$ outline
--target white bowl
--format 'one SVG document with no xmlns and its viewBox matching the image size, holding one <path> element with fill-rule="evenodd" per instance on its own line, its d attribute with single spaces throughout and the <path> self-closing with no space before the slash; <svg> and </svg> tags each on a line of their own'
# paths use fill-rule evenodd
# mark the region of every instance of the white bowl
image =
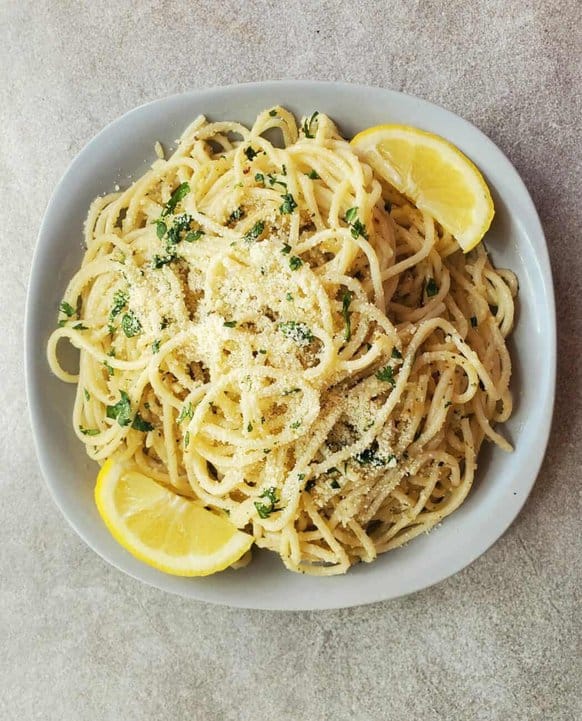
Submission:
<svg viewBox="0 0 582 721">
<path fill-rule="evenodd" d="M 234 606 L 273 609 L 320 609 L 350 606 L 402 596 L 439 582 L 472 562 L 502 535 L 523 506 L 536 478 L 548 440 L 554 397 L 556 353 L 555 313 L 551 273 L 544 236 L 534 205 L 519 175 L 499 149 L 470 123 L 439 107 L 419 99 L 384 89 L 336 83 L 290 81 L 259 83 L 194 91 L 149 103 L 131 111 L 105 128 L 76 156 L 51 198 L 41 227 L 32 268 L 26 311 L 26 370 L 29 405 L 39 461 L 54 500 L 79 535 L 108 562 L 136 578 L 159 588 L 201 600 Z M 50 373 L 45 354 L 46 341 L 56 322 L 57 308 L 67 283 L 82 259 L 82 226 L 91 200 L 119 183 L 122 187 L 143 173 L 154 158 L 153 144 L 157 139 L 170 146 L 196 114 L 203 113 L 213 120 L 232 119 L 251 124 L 258 111 L 278 103 L 301 115 L 317 109 L 331 115 L 347 138 L 370 125 L 392 122 L 414 125 L 444 136 L 466 153 L 483 172 L 495 198 L 496 216 L 485 240 L 496 265 L 513 269 L 520 281 L 516 329 L 510 342 L 514 371 L 512 386 L 515 396 L 515 412 L 505 429 L 516 450 L 509 455 L 487 444 L 482 450 L 476 482 L 464 505 L 429 534 L 418 538 L 404 548 L 387 553 L 371 564 L 360 564 L 344 576 L 327 578 L 308 577 L 287 572 L 276 555 L 261 551 L 248 568 L 199 579 L 173 577 L 154 570 L 131 556 L 111 537 L 92 502 L 97 465 L 89 460 L 71 428 L 74 388 L 63 384 Z"/>
</svg>

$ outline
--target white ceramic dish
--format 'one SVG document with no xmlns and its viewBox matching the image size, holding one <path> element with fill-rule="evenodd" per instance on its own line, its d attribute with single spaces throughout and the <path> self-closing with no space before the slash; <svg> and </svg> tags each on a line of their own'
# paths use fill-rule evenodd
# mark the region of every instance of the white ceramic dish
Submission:
<svg viewBox="0 0 582 721">
<path fill-rule="evenodd" d="M 241 85 L 196 91 L 159 100 L 137 108 L 107 126 L 75 158 L 59 184 L 49 204 L 40 231 L 31 274 L 26 313 L 26 375 L 31 418 L 40 465 L 56 504 L 81 537 L 107 561 L 134 577 L 165 590 L 205 601 L 243 607 L 296 610 L 344 607 L 398 597 L 431 586 L 468 565 L 496 541 L 515 518 L 527 498 L 540 467 L 548 439 L 554 399 L 556 348 L 554 300 L 550 267 L 543 232 L 532 201 L 517 172 L 498 148 L 474 126 L 448 111 L 416 98 L 383 89 L 336 83 L 288 81 Z M 485 240 L 496 264 L 514 269 L 520 282 L 516 330 L 511 341 L 514 375 L 515 412 L 505 431 L 516 446 L 512 455 L 486 445 L 480 458 L 477 480 L 465 504 L 434 531 L 368 565 L 361 564 L 342 577 L 315 578 L 289 573 L 274 554 L 259 552 L 249 568 L 200 579 L 186 579 L 165 575 L 136 560 L 113 540 L 99 517 L 92 498 L 97 466 L 87 458 L 70 425 L 74 388 L 63 384 L 50 373 L 45 357 L 45 343 L 56 321 L 56 310 L 68 281 L 82 258 L 81 231 L 89 204 L 94 197 L 139 176 L 154 159 L 153 145 L 156 139 L 170 146 L 196 114 L 203 113 L 212 119 L 233 119 L 250 124 L 258 111 L 278 103 L 301 115 L 317 109 L 330 115 L 348 138 L 365 127 L 391 121 L 418 126 L 446 137 L 468 155 L 484 173 L 495 199 L 496 217 Z"/>
</svg>

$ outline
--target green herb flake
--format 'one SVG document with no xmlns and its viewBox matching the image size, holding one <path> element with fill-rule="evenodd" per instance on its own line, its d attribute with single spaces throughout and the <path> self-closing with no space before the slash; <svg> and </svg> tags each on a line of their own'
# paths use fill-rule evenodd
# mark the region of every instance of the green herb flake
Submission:
<svg viewBox="0 0 582 721">
<path fill-rule="evenodd" d="M 131 405 L 129 397 L 125 391 L 121 390 L 120 393 L 120 399 L 116 404 L 106 406 L 106 412 L 107 418 L 116 420 L 120 426 L 125 427 L 131 423 Z"/>
<path fill-rule="evenodd" d="M 369 465 L 375 467 L 381 467 L 386 465 L 386 459 L 378 455 L 378 444 L 375 440 L 369 447 L 354 455 L 354 459 L 361 465 Z"/>
<path fill-rule="evenodd" d="M 265 224 L 262 220 L 256 222 L 252 228 L 243 236 L 244 242 L 250 243 L 256 241 L 260 237 L 263 232 L 265 228 Z"/>
<path fill-rule="evenodd" d="M 99 434 L 100 433 L 99 429 L 93 428 L 84 428 L 83 426 L 79 426 L 79 430 L 83 435 L 90 436 L 95 436 Z"/>
<path fill-rule="evenodd" d="M 67 302 L 63 300 L 59 305 L 59 310 L 60 312 L 65 314 L 69 318 L 75 315 L 76 314 L 76 310 Z"/>
<path fill-rule="evenodd" d="M 301 426 L 302 422 L 299 420 L 292 423 L 290 426 L 291 429 L 297 429 Z"/>
<path fill-rule="evenodd" d="M 135 416 L 135 417 L 132 423 L 132 428 L 139 431 L 144 432 L 148 432 L 153 430 L 154 426 L 150 423 L 142 418 L 138 411 Z"/>
<path fill-rule="evenodd" d="M 263 173 L 261 173 L 257 172 L 255 175 L 255 181 L 259 183 L 265 184 L 265 177 Z"/>
<path fill-rule="evenodd" d="M 291 293 L 287 292 L 286 296 L 286 300 L 289 301 L 293 301 L 293 297 Z"/>
<path fill-rule="evenodd" d="M 303 480 L 304 479 L 306 474 L 304 473 L 299 473 L 297 477 L 298 477 L 299 480 Z"/>
<path fill-rule="evenodd" d="M 402 354 L 397 347 L 393 347 L 391 354 L 391 357 L 395 359 L 402 359 Z"/>
<path fill-rule="evenodd" d="M 452 406 L 452 401 L 450 400 L 448 400 L 444 405 L 445 408 L 448 408 L 451 404 Z"/>
<path fill-rule="evenodd" d="M 333 479 L 330 483 L 331 488 L 336 489 L 340 489 L 341 487 L 340 483 L 335 479 Z"/>
<path fill-rule="evenodd" d="M 314 338 L 313 334 L 307 325 L 304 322 L 290 321 L 278 323 L 278 330 L 285 336 L 289 338 L 301 346 L 307 346 Z"/>
<path fill-rule="evenodd" d="M 281 172 L 283 176 L 287 176 L 287 172 L 286 165 L 284 164 L 282 164 L 282 168 Z"/>
<path fill-rule="evenodd" d="M 240 220 L 245 216 L 245 212 L 242 206 L 237 207 L 230 215 L 228 219 L 227 224 L 232 224 Z"/>
<path fill-rule="evenodd" d="M 182 423 L 185 419 L 191 420 L 194 414 L 194 410 L 191 402 L 187 402 L 189 403 L 184 404 L 177 419 L 178 424 Z"/>
<path fill-rule="evenodd" d="M 351 338 L 351 313 L 349 307 L 353 299 L 353 293 L 349 291 L 344 291 L 342 298 L 342 316 L 344 320 L 345 326 L 345 330 L 344 337 L 347 343 Z"/>
<path fill-rule="evenodd" d="M 277 489 L 274 487 L 270 487 L 262 492 L 259 498 L 263 498 L 267 500 L 264 504 L 255 500 L 254 504 L 261 519 L 265 519 L 269 517 L 271 513 L 282 510 L 277 504 L 279 501 L 277 494 Z"/>
<path fill-rule="evenodd" d="M 345 218 L 346 222 L 350 224 L 354 222 L 357 218 L 358 214 L 358 207 L 352 207 L 347 210 L 345 214 Z"/>
<path fill-rule="evenodd" d="M 286 255 L 290 253 L 292 249 L 292 246 L 287 243 L 286 242 L 281 250 L 282 255 L 283 254 Z"/>
<path fill-rule="evenodd" d="M 287 396 L 301 391 L 301 389 L 299 388 L 290 388 L 292 389 L 287 389 L 283 391 L 283 396 Z"/>
<path fill-rule="evenodd" d="M 158 218 L 155 222 L 156 226 L 156 232 L 158 239 L 162 240 L 167 231 L 167 227 L 166 223 L 162 220 Z"/>
<path fill-rule="evenodd" d="M 187 431 L 184 438 L 184 447 L 187 448 L 189 444 L 190 440 L 190 435 L 189 431 Z"/>
<path fill-rule="evenodd" d="M 237 322 L 235 321 L 226 321 L 223 323 L 224 327 L 233 328 L 237 325 Z"/>
<path fill-rule="evenodd" d="M 190 186 L 188 182 L 183 182 L 174 190 L 168 202 L 166 203 L 162 212 L 162 217 L 173 214 L 177 205 L 190 191 Z"/>
<path fill-rule="evenodd" d="M 107 371 L 109 376 L 111 377 L 112 376 L 115 374 L 114 368 L 112 367 L 108 361 L 104 361 L 103 364 Z"/>
<path fill-rule="evenodd" d="M 250 433 L 252 432 L 253 428 L 253 427 L 252 423 L 249 422 L 247 426 L 247 432 Z"/>
<path fill-rule="evenodd" d="M 312 131 L 312 126 L 314 122 L 319 114 L 319 111 L 316 110 L 310 117 L 309 119 L 305 118 L 302 128 L 304 134 L 306 138 L 314 138 L 315 136 Z"/>
<path fill-rule="evenodd" d="M 292 256 L 289 260 L 289 266 L 292 271 L 298 270 L 301 266 L 302 266 L 303 262 L 301 258 L 297 256 Z"/>
<path fill-rule="evenodd" d="M 87 389 L 85 387 L 83 390 L 84 397 L 86 401 L 89 401 L 90 399 L 90 395 Z"/>
<path fill-rule="evenodd" d="M 251 161 L 258 155 L 260 151 L 256 151 L 250 146 L 249 146 L 244 149 L 244 153 L 248 160 Z"/>
<path fill-rule="evenodd" d="M 351 224 L 351 234 L 354 239 L 356 239 L 360 236 L 366 239 L 368 238 L 367 232 L 365 227 L 358 218 Z"/>
<path fill-rule="evenodd" d="M 259 353 L 262 354 L 266 355 L 267 354 L 267 350 L 265 349 L 259 349 Z"/>
<path fill-rule="evenodd" d="M 320 179 L 321 176 L 313 169 L 306 173 L 307 177 L 313 180 Z"/>
<path fill-rule="evenodd" d="M 205 230 L 199 229 L 194 231 L 190 231 L 184 236 L 184 241 L 190 243 L 197 241 L 205 234 Z"/>
<path fill-rule="evenodd" d="M 291 193 L 287 193 L 282 196 L 283 202 L 279 208 L 280 212 L 283 214 L 290 214 L 297 208 L 297 204 Z"/>
<path fill-rule="evenodd" d="M 156 339 L 152 344 L 151 348 L 153 353 L 158 353 L 160 346 L 160 340 L 158 339 Z"/>
<path fill-rule="evenodd" d="M 74 328 L 72 329 L 81 331 L 88 330 L 88 327 L 81 323 L 78 323 L 72 327 Z"/>
<path fill-rule="evenodd" d="M 426 293 L 427 297 L 432 297 L 438 294 L 439 289 L 434 279 L 432 277 L 427 280 L 426 285 Z"/>
<path fill-rule="evenodd" d="M 117 289 L 113 296 L 113 305 L 109 315 L 109 320 L 112 320 L 120 314 L 122 310 L 126 307 L 129 300 L 129 297 L 127 292 L 120 289 Z"/>
<path fill-rule="evenodd" d="M 396 382 L 393 376 L 393 370 L 391 366 L 387 365 L 382 369 L 378 371 L 375 375 L 378 380 L 391 383 L 392 386 L 395 386 Z"/>
<path fill-rule="evenodd" d="M 277 113 L 276 109 L 273 109 L 269 111 L 269 116 L 274 117 L 276 117 Z"/>
<path fill-rule="evenodd" d="M 135 314 L 131 311 L 130 311 L 122 316 L 121 326 L 124 333 L 128 338 L 133 337 L 137 335 L 142 332 L 142 327 L 141 323 Z"/>
</svg>

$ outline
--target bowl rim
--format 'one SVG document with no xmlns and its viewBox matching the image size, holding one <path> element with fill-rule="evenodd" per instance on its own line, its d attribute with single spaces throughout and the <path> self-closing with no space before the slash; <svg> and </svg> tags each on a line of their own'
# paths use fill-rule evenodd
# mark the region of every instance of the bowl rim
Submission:
<svg viewBox="0 0 582 721">
<path fill-rule="evenodd" d="M 85 543 L 108 563 L 138 580 L 165 591 L 198 600 L 232 607 L 292 611 L 334 609 L 363 605 L 403 597 L 432 586 L 452 576 L 471 564 L 499 540 L 518 516 L 527 500 L 539 473 L 550 436 L 555 398 L 557 355 L 556 318 L 554 288 L 547 244 L 542 226 L 534 203 L 519 173 L 500 148 L 472 123 L 441 106 L 413 95 L 390 89 L 365 84 L 316 80 L 269 80 L 199 88 L 154 99 L 132 108 L 107 124 L 84 145 L 70 162 L 56 185 L 44 212 L 34 247 L 28 283 L 24 319 L 24 363 L 26 394 L 35 451 L 43 478 L 53 500 L 67 521 Z M 62 189 L 70 175 L 74 175 L 78 167 L 90 152 L 115 126 L 148 109 L 185 98 L 195 101 L 245 88 L 250 91 L 274 89 L 281 94 L 286 88 L 295 90 L 300 86 L 315 89 L 322 88 L 383 94 L 396 100 L 400 98 L 412 101 L 428 111 L 433 111 L 462 123 L 482 143 L 492 149 L 505 164 L 526 203 L 529 231 L 536 239 L 535 255 L 543 277 L 549 335 L 546 339 L 545 356 L 547 371 L 540 398 L 547 421 L 529 430 L 536 435 L 538 451 L 535 458 L 530 462 L 529 481 L 521 487 L 523 493 L 511 512 L 481 544 L 463 559 L 450 564 L 448 569 L 433 576 L 428 582 L 418 581 L 403 592 L 392 593 L 378 584 L 378 589 L 359 600 L 344 602 L 328 597 L 324 602 L 290 603 L 284 606 L 268 601 L 257 603 L 242 602 L 236 598 L 208 597 L 204 594 L 195 592 L 186 594 L 164 582 L 157 576 L 149 577 L 130 568 L 117 558 L 113 558 L 102 549 L 82 523 L 65 510 L 62 493 L 49 472 L 35 408 L 40 404 L 41 386 L 35 376 L 35 358 L 32 353 L 37 339 L 33 332 L 33 322 L 39 302 L 38 280 L 42 273 L 40 259 L 44 249 L 42 241 L 52 223 L 52 216 L 59 202 Z"/>
</svg>

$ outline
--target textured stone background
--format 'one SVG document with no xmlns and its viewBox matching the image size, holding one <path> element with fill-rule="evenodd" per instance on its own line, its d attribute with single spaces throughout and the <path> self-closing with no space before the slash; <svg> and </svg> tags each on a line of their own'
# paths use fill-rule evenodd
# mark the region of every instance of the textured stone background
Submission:
<svg viewBox="0 0 582 721">
<path fill-rule="evenodd" d="M 582 16 L 578 0 L 389 1 L 323 2 L 300 0 L 189 2 L 0 0 L 0 239 L 4 269 L 0 286 L 0 719 L 10 721 L 134 721 L 189 718 L 196 721 L 447 720 L 549 721 L 582 718 L 581 647 L 582 544 L 580 479 L 582 464 L 582 215 L 580 193 L 582 182 Z M 557 405 L 548 455 L 531 499 L 511 529 L 487 554 L 462 573 L 432 589 L 398 601 L 338 612 L 287 614 L 230 610 L 187 601 L 150 589 L 106 566 L 67 526 L 44 489 L 31 443 L 22 376 L 22 316 L 31 255 L 42 214 L 55 184 L 76 152 L 106 123 L 143 101 L 201 86 L 277 78 L 317 78 L 361 82 L 402 90 L 435 101 L 475 122 L 512 159 L 532 193 L 547 234 L 556 285 L 560 343 Z"/>
</svg>

